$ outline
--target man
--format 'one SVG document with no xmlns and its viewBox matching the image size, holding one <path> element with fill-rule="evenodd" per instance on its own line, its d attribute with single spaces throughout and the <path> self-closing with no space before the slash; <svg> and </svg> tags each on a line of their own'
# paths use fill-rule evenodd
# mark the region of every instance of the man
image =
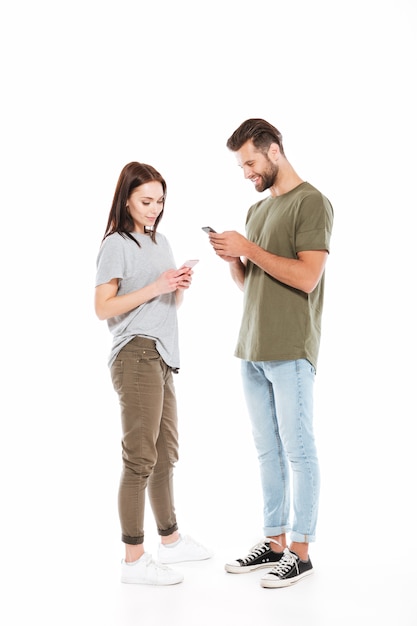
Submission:
<svg viewBox="0 0 417 626">
<path fill-rule="evenodd" d="M 246 223 L 246 237 L 234 231 L 209 234 L 210 241 L 217 255 L 229 263 L 232 278 L 244 292 L 244 308 L 235 356 L 241 359 L 243 386 L 259 461 L 264 505 L 264 540 L 252 548 L 247 556 L 226 564 L 225 569 L 231 573 L 241 573 L 263 568 L 271 569 L 260 579 L 263 587 L 285 587 L 312 573 L 312 565 L 309 555 L 309 543 L 315 541 L 320 481 L 318 461 L 313 431 L 313 388 L 318 356 L 324 288 L 324 274 L 333 222 L 333 210 L 329 200 L 311 185 L 300 178 L 285 156 L 281 132 L 263 119 L 248 119 L 227 140 L 227 147 L 234 152 L 246 178 L 252 181 L 257 191 L 262 192 L 269 188 L 270 195 L 249 208 Z M 293 519 L 290 525 L 290 507 L 293 512 Z"/>
</svg>

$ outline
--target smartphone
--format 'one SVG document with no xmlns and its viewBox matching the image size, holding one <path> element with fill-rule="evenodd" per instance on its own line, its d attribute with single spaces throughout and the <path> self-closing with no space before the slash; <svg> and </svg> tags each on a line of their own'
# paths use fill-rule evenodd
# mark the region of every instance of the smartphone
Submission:
<svg viewBox="0 0 417 626">
<path fill-rule="evenodd" d="M 216 233 L 216 231 L 214 229 L 209 226 L 204 226 L 206 227 L 202 227 L 202 230 L 208 234 L 208 233 L 213 232 L 211 233 Z"/>
<path fill-rule="evenodd" d="M 198 259 L 195 259 L 191 260 L 187 260 L 187 261 L 183 263 L 181 267 L 186 267 L 191 268 L 195 266 L 199 261 Z"/>
</svg>

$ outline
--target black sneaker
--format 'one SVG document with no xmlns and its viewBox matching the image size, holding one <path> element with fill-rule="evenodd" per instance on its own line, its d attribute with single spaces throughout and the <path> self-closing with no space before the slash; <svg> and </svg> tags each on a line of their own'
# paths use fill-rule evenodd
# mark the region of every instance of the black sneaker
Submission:
<svg viewBox="0 0 417 626">
<path fill-rule="evenodd" d="M 276 542 L 273 540 L 267 539 L 253 547 L 245 558 L 226 563 L 225 568 L 228 573 L 244 573 L 271 566 L 271 564 L 278 563 L 283 556 L 284 552 L 274 552 L 270 546 L 271 541 Z"/>
<path fill-rule="evenodd" d="M 269 572 L 261 578 L 260 583 L 262 587 L 269 588 L 277 588 L 289 586 L 297 582 L 302 578 L 313 573 L 313 567 L 310 558 L 306 561 L 301 560 L 298 555 L 285 548 L 284 554 L 277 565 Z"/>
</svg>

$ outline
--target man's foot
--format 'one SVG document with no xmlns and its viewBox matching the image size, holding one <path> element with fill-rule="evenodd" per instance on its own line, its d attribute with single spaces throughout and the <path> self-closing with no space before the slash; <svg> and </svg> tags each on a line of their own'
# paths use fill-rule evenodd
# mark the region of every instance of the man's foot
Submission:
<svg viewBox="0 0 417 626">
<path fill-rule="evenodd" d="M 283 556 L 277 565 L 269 572 L 262 577 L 260 581 L 261 586 L 267 588 L 279 588 L 289 586 L 297 582 L 304 577 L 313 573 L 313 567 L 310 558 L 305 561 L 301 560 L 297 555 L 286 548 Z"/>
<path fill-rule="evenodd" d="M 168 564 L 190 561 L 196 561 L 209 559 L 213 556 L 213 552 L 197 542 L 188 535 L 180 535 L 180 539 L 173 544 L 160 544 L 158 551 L 158 558 L 161 563 Z"/>
<path fill-rule="evenodd" d="M 146 553 L 136 561 L 132 563 L 128 563 L 122 559 L 121 576 L 121 582 L 135 584 L 162 585 L 171 585 L 179 583 L 183 581 L 183 574 L 172 569 L 153 560 L 150 554 Z"/>
<path fill-rule="evenodd" d="M 253 547 L 252 547 L 248 555 L 244 558 L 226 563 L 225 568 L 228 573 L 244 573 L 253 571 L 261 568 L 270 567 L 274 564 L 278 563 L 283 556 L 284 552 L 274 552 L 271 547 L 271 541 L 274 542 L 274 540 L 266 539 Z"/>
</svg>

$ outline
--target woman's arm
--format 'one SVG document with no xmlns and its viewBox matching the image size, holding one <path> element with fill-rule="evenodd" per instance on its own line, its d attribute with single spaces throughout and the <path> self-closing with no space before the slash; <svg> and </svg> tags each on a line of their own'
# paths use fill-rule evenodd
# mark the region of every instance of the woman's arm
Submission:
<svg viewBox="0 0 417 626">
<path fill-rule="evenodd" d="M 176 305 L 178 309 L 183 302 L 184 298 L 184 291 L 190 287 L 192 279 L 193 271 L 191 268 L 183 267 L 181 269 L 183 272 L 182 276 L 175 294 L 176 298 Z"/>
<path fill-rule="evenodd" d="M 115 278 L 106 283 L 97 286 L 95 292 L 95 310 L 97 317 L 101 320 L 105 320 L 129 312 L 144 303 L 160 295 L 177 291 L 181 291 L 189 287 L 191 280 L 189 275 L 191 271 L 186 268 L 182 268 L 178 270 L 169 270 L 160 275 L 158 279 L 152 283 L 140 289 L 130 293 L 118 296 L 117 294 L 118 286 L 118 279 Z"/>
</svg>

